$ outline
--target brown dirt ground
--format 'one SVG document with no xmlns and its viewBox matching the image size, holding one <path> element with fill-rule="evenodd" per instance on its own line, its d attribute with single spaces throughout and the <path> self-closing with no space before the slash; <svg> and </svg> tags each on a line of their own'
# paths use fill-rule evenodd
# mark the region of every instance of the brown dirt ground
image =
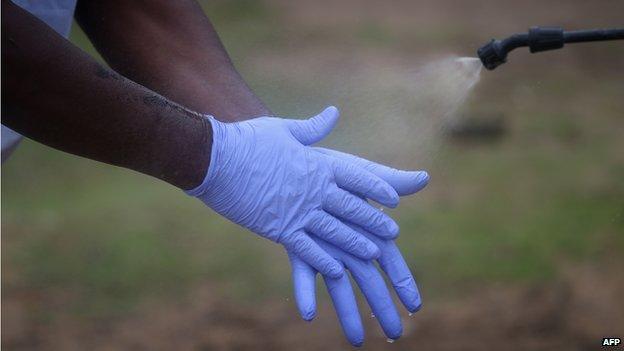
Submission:
<svg viewBox="0 0 624 351">
<path fill-rule="evenodd" d="M 516 350 L 599 350 L 602 337 L 621 335 L 624 330 L 624 280 L 614 279 L 616 267 L 576 266 L 565 269 L 562 279 L 540 285 L 528 286 L 490 286 L 461 298 L 428 304 L 416 315 L 404 318 L 404 336 L 394 344 L 387 344 L 373 318 L 365 318 L 367 337 L 364 349 L 410 350 L 417 348 L 427 350 L 480 350 L 495 349 Z M 3 325 L 2 346 L 15 350 L 45 349 L 54 350 L 115 350 L 122 349 L 145 350 L 294 350 L 349 349 L 348 344 L 343 339 L 328 301 L 321 301 L 319 317 L 310 324 L 296 319 L 292 301 L 277 301 L 250 309 L 239 308 L 230 300 L 215 297 L 210 286 L 204 286 L 194 291 L 184 302 L 172 302 L 165 305 L 147 302 L 126 318 L 106 320 L 85 324 L 68 314 L 61 314 L 49 322 L 26 320 L 24 309 L 41 308 L 41 302 L 35 297 L 21 294 L 17 297 L 8 292 L 3 295 L 3 319 L 10 322 Z"/>
</svg>

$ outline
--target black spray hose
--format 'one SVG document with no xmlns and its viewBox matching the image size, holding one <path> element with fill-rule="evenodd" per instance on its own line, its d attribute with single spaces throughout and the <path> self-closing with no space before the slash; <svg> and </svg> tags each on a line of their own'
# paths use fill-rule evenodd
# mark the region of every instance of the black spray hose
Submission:
<svg viewBox="0 0 624 351">
<path fill-rule="evenodd" d="M 516 34 L 502 40 L 498 40 L 494 39 L 485 45 L 478 49 L 477 53 L 483 64 L 488 70 L 492 70 L 501 64 L 506 62 L 507 53 L 515 48 L 528 46 L 531 53 L 557 49 L 562 48 L 565 43 L 573 43 L 624 39 L 624 28 L 620 29 L 603 29 L 568 31 L 563 31 L 563 29 L 558 27 L 531 27 L 528 33 Z"/>
</svg>

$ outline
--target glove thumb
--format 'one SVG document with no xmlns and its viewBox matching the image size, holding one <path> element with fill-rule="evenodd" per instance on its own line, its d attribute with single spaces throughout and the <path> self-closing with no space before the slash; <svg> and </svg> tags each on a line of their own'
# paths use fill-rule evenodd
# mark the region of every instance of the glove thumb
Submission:
<svg viewBox="0 0 624 351">
<path fill-rule="evenodd" d="M 327 136 L 338 122 L 339 116 L 339 112 L 337 108 L 333 106 L 329 106 L 319 114 L 311 118 L 304 120 L 290 120 L 289 129 L 293 136 L 300 142 L 305 145 L 311 145 L 321 140 Z"/>
</svg>

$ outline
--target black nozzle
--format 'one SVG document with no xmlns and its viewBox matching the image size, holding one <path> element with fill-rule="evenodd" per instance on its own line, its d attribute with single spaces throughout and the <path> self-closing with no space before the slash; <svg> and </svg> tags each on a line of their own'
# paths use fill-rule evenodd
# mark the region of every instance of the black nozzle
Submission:
<svg viewBox="0 0 624 351">
<path fill-rule="evenodd" d="M 489 43 L 479 48 L 477 52 L 478 56 L 482 62 L 485 67 L 489 70 L 493 70 L 500 65 L 506 62 L 507 52 L 501 49 L 500 40 L 492 39 Z"/>
<path fill-rule="evenodd" d="M 494 39 L 477 50 L 477 54 L 486 69 L 491 70 L 506 62 L 508 52 L 516 48 L 528 46 L 531 53 L 533 53 L 562 48 L 565 43 L 570 43 L 594 41 L 615 40 L 624 39 L 624 29 L 605 29 L 564 32 L 562 28 L 556 27 L 531 27 L 527 34 L 515 34 L 502 40 Z"/>
</svg>

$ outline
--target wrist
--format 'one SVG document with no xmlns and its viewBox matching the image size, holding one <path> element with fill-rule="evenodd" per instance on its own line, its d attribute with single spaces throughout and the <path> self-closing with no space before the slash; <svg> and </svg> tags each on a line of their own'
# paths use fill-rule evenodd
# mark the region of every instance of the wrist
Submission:
<svg viewBox="0 0 624 351">
<path fill-rule="evenodd" d="M 214 183 L 214 182 L 218 172 L 217 168 L 223 161 L 223 151 L 225 140 L 226 124 L 218 121 L 212 116 L 206 116 L 206 122 L 211 131 L 211 142 L 210 153 L 208 156 L 209 161 L 206 167 L 200 182 L 196 183 L 196 186 L 191 188 L 187 188 L 186 193 L 191 196 L 198 197 L 203 195 L 210 190 L 210 185 Z"/>
<path fill-rule="evenodd" d="M 178 129 L 173 135 L 164 150 L 161 170 L 157 177 L 183 190 L 192 189 L 202 183 L 209 168 L 213 142 L 212 133 L 212 128 L 207 116 L 197 114 L 186 119 L 186 123 L 179 123 L 174 130 Z"/>
</svg>

